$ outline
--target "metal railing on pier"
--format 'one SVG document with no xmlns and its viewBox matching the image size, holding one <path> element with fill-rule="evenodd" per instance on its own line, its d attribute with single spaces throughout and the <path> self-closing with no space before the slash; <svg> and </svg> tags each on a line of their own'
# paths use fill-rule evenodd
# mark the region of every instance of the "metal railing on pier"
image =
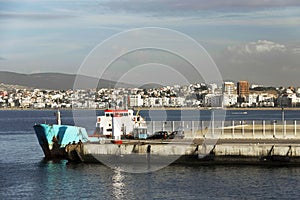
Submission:
<svg viewBox="0 0 300 200">
<path fill-rule="evenodd" d="M 271 138 L 276 139 L 276 138 L 285 139 L 300 139 L 300 122 L 295 120 L 291 121 L 290 120 L 278 121 L 274 120 L 270 121 L 266 120 L 241 120 L 239 121 L 151 121 L 147 122 L 148 132 L 149 134 L 159 131 L 165 131 L 172 132 L 176 130 L 184 130 L 185 137 L 192 138 L 221 138 L 223 139 L 230 138 L 259 139 L 257 138 L 267 139 Z"/>
</svg>

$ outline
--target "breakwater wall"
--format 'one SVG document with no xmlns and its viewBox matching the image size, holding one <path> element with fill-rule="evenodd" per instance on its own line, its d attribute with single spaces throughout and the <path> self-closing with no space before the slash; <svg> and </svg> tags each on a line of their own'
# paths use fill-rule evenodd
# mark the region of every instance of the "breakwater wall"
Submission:
<svg viewBox="0 0 300 200">
<path fill-rule="evenodd" d="M 151 155 L 151 159 L 155 158 L 155 162 L 165 162 L 171 160 L 170 163 L 193 164 L 251 164 L 274 164 L 295 165 L 300 166 L 300 140 L 292 140 L 258 139 L 254 140 L 248 139 L 244 140 L 244 139 L 235 140 L 231 139 L 220 139 L 216 141 L 212 139 L 196 139 L 192 140 L 184 139 L 178 140 L 162 140 L 158 141 L 146 140 L 141 141 L 133 140 L 124 140 L 122 144 L 112 144 L 109 140 L 102 144 L 98 143 L 84 143 L 81 145 L 74 145 L 67 150 L 69 160 L 78 162 L 100 162 L 103 160 L 113 160 L 116 162 L 121 158 L 124 162 L 137 163 L 141 163 L 145 162 L 147 157 Z"/>
<path fill-rule="evenodd" d="M 111 139 L 96 143 L 90 142 L 66 148 L 69 160 L 84 162 L 98 162 L 102 160 L 117 160 L 121 158 L 127 161 L 133 162 L 144 161 L 149 155 L 158 162 L 164 160 L 172 160 L 172 163 L 195 164 L 264 164 L 279 164 L 300 166 L 300 122 L 294 121 L 284 121 L 280 122 L 276 121 L 207 121 L 176 121 L 160 122 L 153 121 L 148 124 L 148 132 L 153 133 L 157 131 L 166 131 L 170 133 L 179 129 L 184 131 L 184 138 L 145 140 L 123 140 L 121 144 L 113 144 Z"/>
<path fill-rule="evenodd" d="M 256 156 L 254 157 L 264 156 L 268 155 L 271 151 L 272 155 L 287 155 L 296 157 L 300 156 L 300 146 L 299 141 L 293 141 L 293 143 L 284 142 L 260 141 L 246 141 L 232 142 L 229 140 L 223 140 L 215 142 L 217 144 L 206 144 L 205 141 L 201 142 L 197 145 L 198 141 L 192 143 L 186 142 L 175 142 L 171 141 L 159 142 L 148 141 L 138 142 L 133 142 L 127 141 L 120 145 L 108 143 L 105 144 L 91 143 L 83 145 L 82 153 L 87 154 L 102 154 L 113 155 L 117 153 L 124 155 L 136 153 L 141 154 L 151 153 L 151 154 L 164 156 L 175 155 L 207 155 L 212 152 L 217 156 Z M 147 148 L 151 146 L 150 150 Z"/>
</svg>

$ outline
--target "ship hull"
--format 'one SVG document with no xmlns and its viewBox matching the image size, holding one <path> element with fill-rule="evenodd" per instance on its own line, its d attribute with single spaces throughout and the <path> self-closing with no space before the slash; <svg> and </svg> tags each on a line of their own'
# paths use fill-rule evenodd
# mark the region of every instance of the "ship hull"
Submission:
<svg viewBox="0 0 300 200">
<path fill-rule="evenodd" d="M 60 158 L 67 158 L 67 155 L 65 149 L 66 146 L 71 143 L 75 144 L 81 141 L 83 142 L 88 140 L 88 136 L 86 131 L 84 128 L 80 127 L 65 125 L 57 125 L 41 124 L 37 124 L 39 125 L 34 125 L 34 129 L 39 143 L 44 153 L 45 157 L 45 158 L 49 159 Z"/>
</svg>

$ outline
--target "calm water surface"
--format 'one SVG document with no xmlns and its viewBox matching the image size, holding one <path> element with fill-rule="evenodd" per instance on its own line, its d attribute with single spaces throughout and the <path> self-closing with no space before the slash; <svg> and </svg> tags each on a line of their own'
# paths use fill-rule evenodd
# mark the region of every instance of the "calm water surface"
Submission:
<svg viewBox="0 0 300 200">
<path fill-rule="evenodd" d="M 115 171 L 105 166 L 96 164 L 69 164 L 65 161 L 43 161 L 43 154 L 31 126 L 35 123 L 55 123 L 53 111 L 0 111 L 0 199 L 126 199 L 242 199 L 300 199 L 300 167 L 271 167 L 245 166 L 186 166 L 178 165 L 170 166 L 155 172 L 144 174 L 134 174 Z M 62 111 L 63 123 L 74 124 L 70 111 Z M 271 119 L 280 119 L 280 111 L 268 111 Z M 298 110 L 286 114 L 290 118 L 300 119 Z M 249 116 L 263 117 L 261 111 L 251 114 L 247 111 Z M 236 117 L 233 113 L 228 119 Z"/>
</svg>

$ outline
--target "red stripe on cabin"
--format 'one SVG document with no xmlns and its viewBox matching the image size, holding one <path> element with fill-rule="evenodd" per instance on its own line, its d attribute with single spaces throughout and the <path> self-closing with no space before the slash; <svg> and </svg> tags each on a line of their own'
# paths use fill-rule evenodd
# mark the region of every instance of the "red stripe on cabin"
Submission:
<svg viewBox="0 0 300 200">
<path fill-rule="evenodd" d="M 117 112 L 122 113 L 120 112 L 124 113 L 128 113 L 128 110 L 105 110 L 105 112 L 108 112 L 112 113 Z"/>
</svg>

